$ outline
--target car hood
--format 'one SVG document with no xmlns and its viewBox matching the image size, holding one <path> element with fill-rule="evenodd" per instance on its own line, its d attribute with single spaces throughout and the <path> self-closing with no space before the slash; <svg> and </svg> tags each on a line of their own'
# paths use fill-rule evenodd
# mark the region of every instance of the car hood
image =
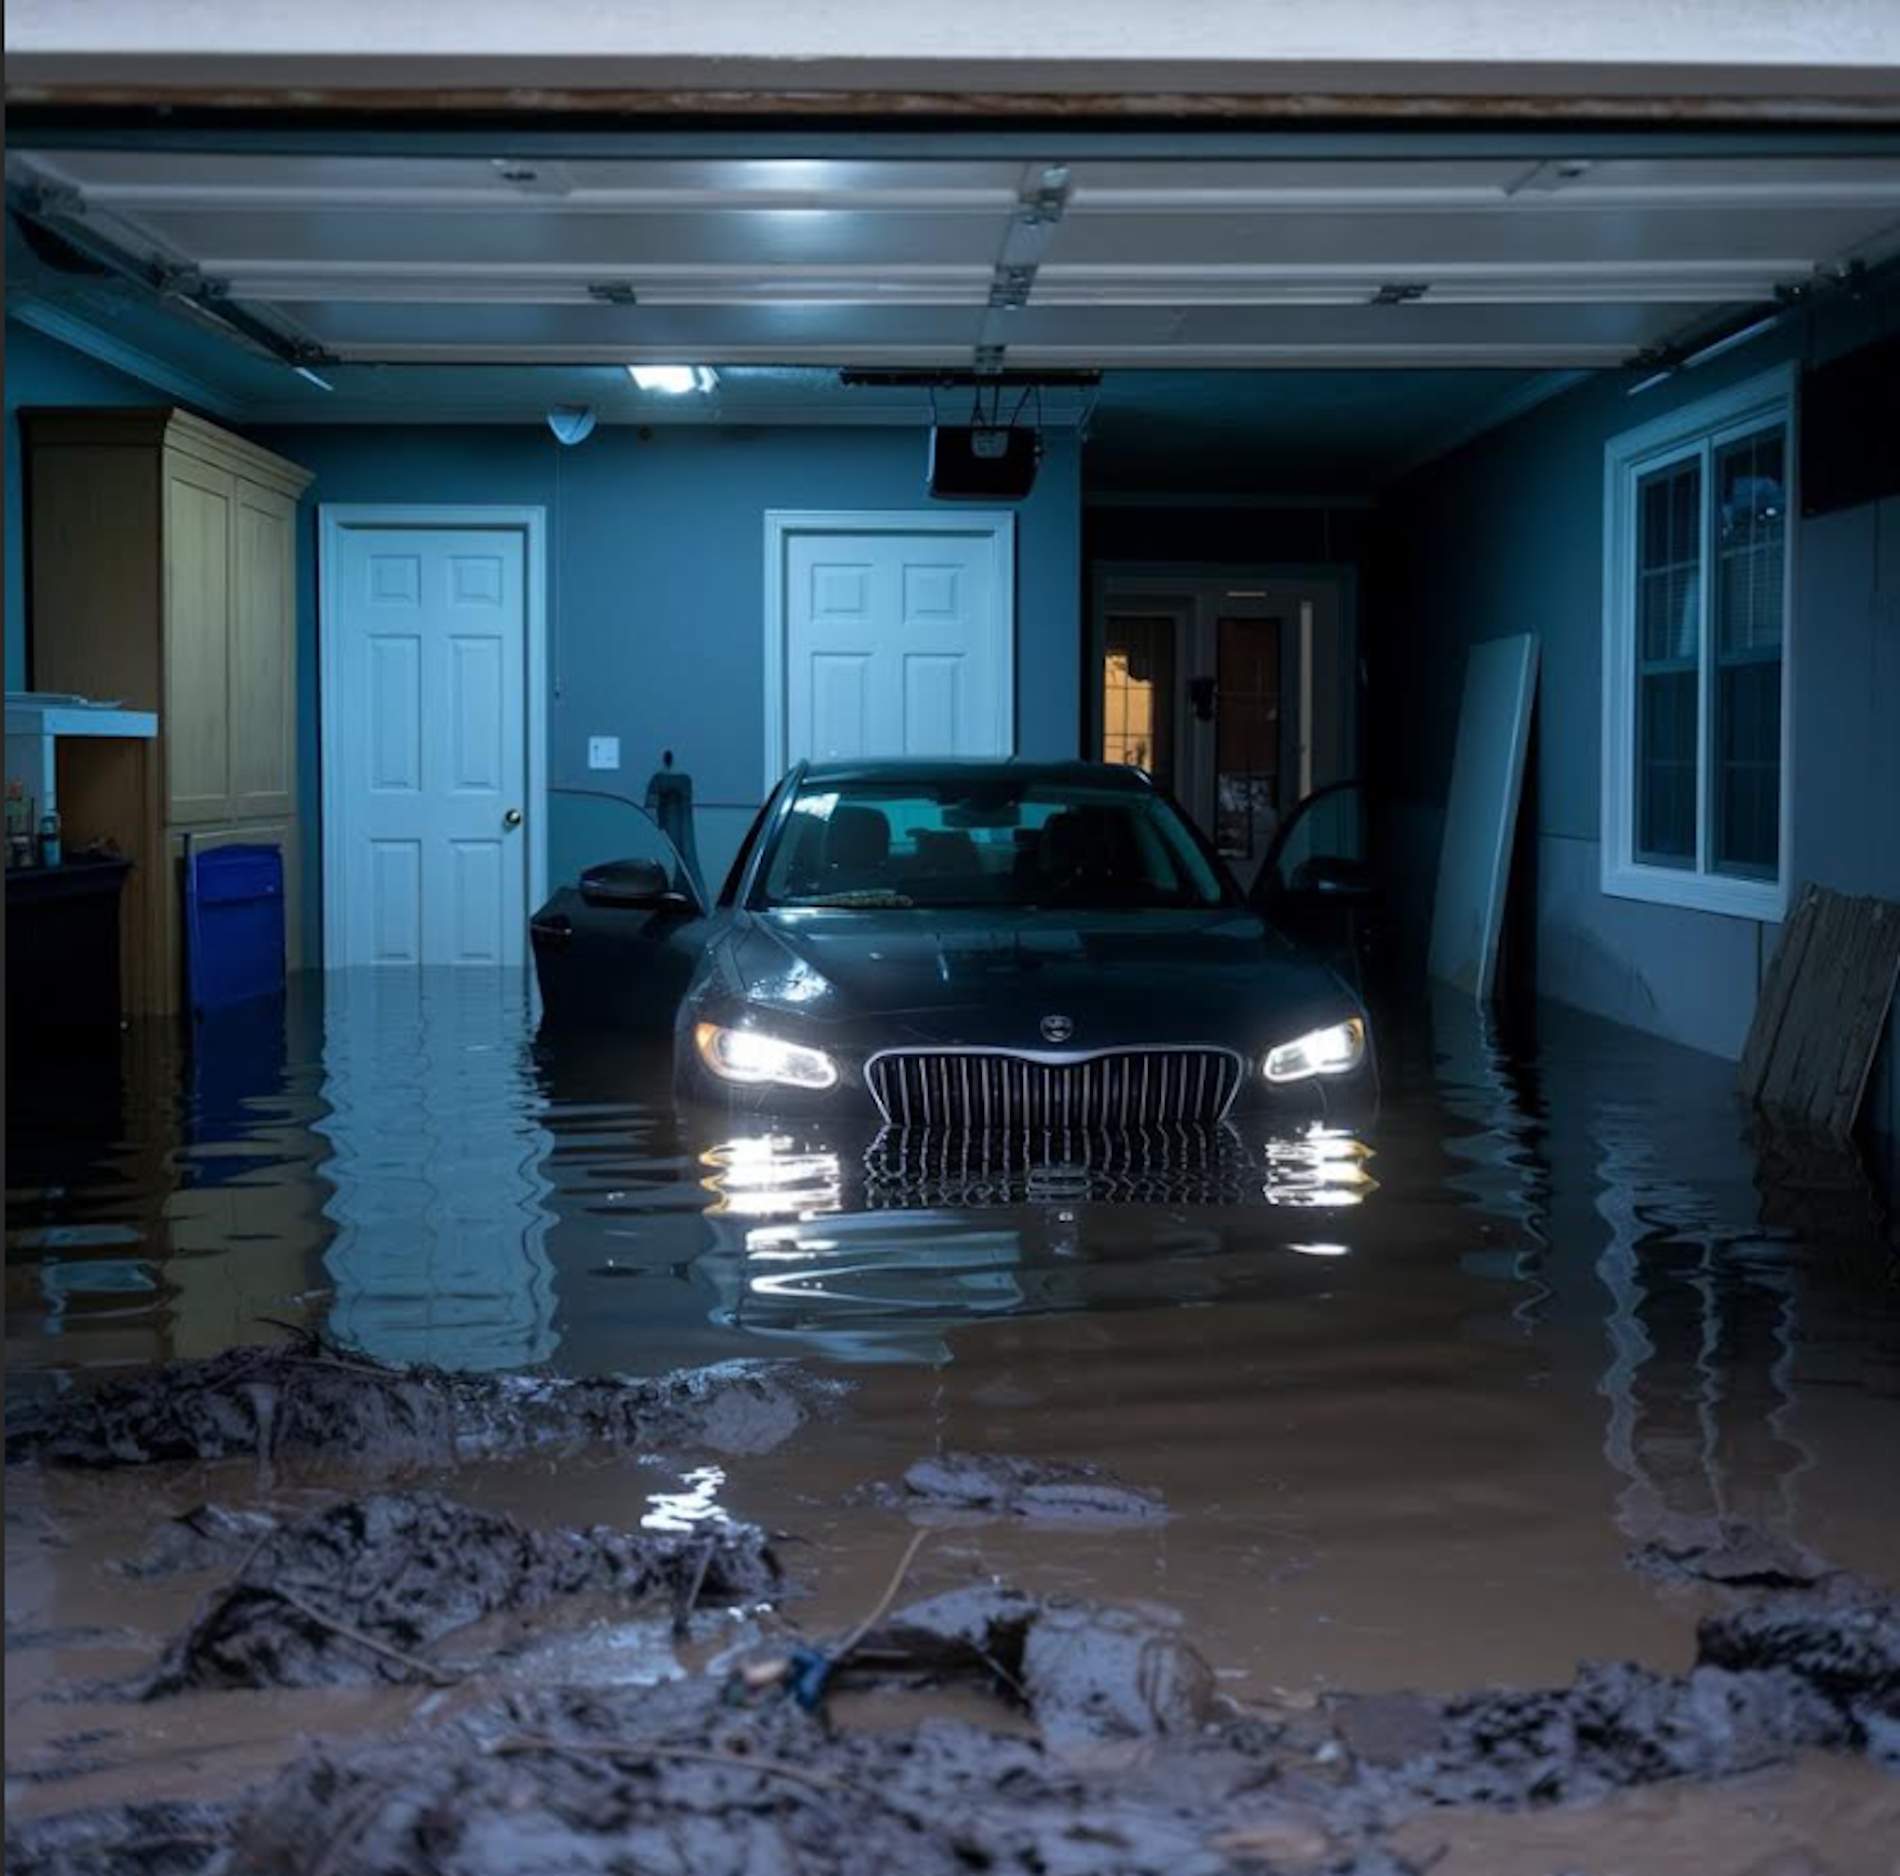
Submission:
<svg viewBox="0 0 1900 1876">
<path fill-rule="evenodd" d="M 1357 1002 L 1330 971 L 1296 953 L 1255 914 L 1235 908 L 1198 912 L 1022 913 L 804 910 L 755 915 L 732 938 L 730 977 L 754 1011 L 781 1011 L 794 1027 L 823 1026 L 835 1047 L 970 1046 L 1049 1048 L 1043 1018 L 1066 1017 L 1073 1028 L 1064 1048 L 1086 1050 L 1132 1043 L 1219 1042 L 1247 1050 L 1354 1011 Z"/>
</svg>

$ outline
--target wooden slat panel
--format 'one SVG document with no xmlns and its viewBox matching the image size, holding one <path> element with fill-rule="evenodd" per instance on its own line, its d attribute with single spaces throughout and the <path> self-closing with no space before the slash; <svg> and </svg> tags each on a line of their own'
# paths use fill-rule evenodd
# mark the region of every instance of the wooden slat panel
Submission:
<svg viewBox="0 0 1900 1876">
<path fill-rule="evenodd" d="M 1861 946 L 1845 985 L 1848 1007 L 1838 1065 L 1831 1089 L 1823 1086 L 1816 1103 L 1816 1118 L 1829 1133 L 1844 1136 L 1853 1130 L 1900 972 L 1900 908 L 1874 898 L 1860 902 L 1867 910 L 1861 925 Z"/>
<path fill-rule="evenodd" d="M 1764 986 L 1743 1058 L 1742 1088 L 1764 1107 L 1840 1137 L 1852 1132 L 1900 970 L 1900 906 L 1874 898 L 1853 898 L 1809 885 L 1803 893 Z"/>
<path fill-rule="evenodd" d="M 1781 939 L 1761 988 L 1741 1062 L 1740 1091 L 1751 1100 L 1758 1100 L 1814 928 L 1819 908 L 1818 889 L 1811 885 L 1804 889 L 1782 929 Z"/>
</svg>

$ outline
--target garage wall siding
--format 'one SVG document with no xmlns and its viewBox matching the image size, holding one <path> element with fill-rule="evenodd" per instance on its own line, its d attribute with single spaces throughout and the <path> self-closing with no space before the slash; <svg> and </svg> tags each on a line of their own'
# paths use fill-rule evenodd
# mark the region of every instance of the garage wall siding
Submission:
<svg viewBox="0 0 1900 1876">
<path fill-rule="evenodd" d="M 1480 641 L 1532 630 L 1542 639 L 1538 715 L 1526 807 L 1534 818 L 1533 876 L 1537 986 L 1542 993 L 1721 1056 L 1739 1057 L 1778 926 L 1605 896 L 1599 888 L 1603 447 L 1611 436 L 1792 357 L 1821 362 L 1900 324 L 1894 301 L 1838 304 L 1632 399 L 1622 375 L 1589 384 L 1423 468 L 1385 494 L 1370 619 L 1369 743 L 1375 783 L 1390 806 L 1389 849 L 1401 857 L 1397 888 L 1411 927 L 1428 924 L 1467 648 Z M 1890 726 L 1900 693 L 1900 500 L 1800 522 L 1795 545 L 1791 879 L 1900 899 L 1900 755 Z M 1891 1021 L 1872 1110 L 1886 1131 L 1900 1131 Z"/>
<path fill-rule="evenodd" d="M 257 429 L 250 434 L 316 473 L 299 526 L 299 631 L 302 695 L 317 698 L 317 503 L 541 504 L 548 510 L 549 787 L 599 788 L 640 798 L 665 748 L 694 779 L 700 857 L 711 881 L 721 876 L 764 790 L 764 512 L 768 509 L 924 510 L 925 432 L 912 429 L 655 426 L 645 439 L 633 426 L 602 426 L 581 446 L 562 449 L 542 426 L 304 426 Z M 1075 649 L 1080 628 L 1080 510 L 1074 440 L 1054 435 L 1032 496 L 1017 508 L 1017 696 L 1019 746 L 1026 755 L 1072 755 L 1081 700 Z M 550 881 L 558 881 L 626 846 L 627 815 L 611 806 L 550 799 Z M 300 726 L 305 800 L 318 801 L 318 718 L 313 707 Z M 623 767 L 616 775 L 586 769 L 588 735 L 619 735 Z M 310 841 L 305 905 L 320 907 L 320 855 Z"/>
</svg>

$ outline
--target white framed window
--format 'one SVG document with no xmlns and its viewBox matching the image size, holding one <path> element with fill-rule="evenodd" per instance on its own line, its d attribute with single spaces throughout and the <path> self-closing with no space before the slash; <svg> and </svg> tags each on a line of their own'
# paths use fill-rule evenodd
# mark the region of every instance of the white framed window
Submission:
<svg viewBox="0 0 1900 1876">
<path fill-rule="evenodd" d="M 1610 439 L 1605 448 L 1604 670 L 1602 888 L 1606 893 L 1758 919 L 1780 920 L 1787 901 L 1790 635 L 1795 445 L 1792 365 L 1766 373 Z"/>
</svg>

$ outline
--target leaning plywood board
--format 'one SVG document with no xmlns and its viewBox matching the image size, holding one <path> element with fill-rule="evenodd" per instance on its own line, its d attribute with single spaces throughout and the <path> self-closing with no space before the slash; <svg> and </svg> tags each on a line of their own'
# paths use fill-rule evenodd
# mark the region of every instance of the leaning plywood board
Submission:
<svg viewBox="0 0 1900 1876">
<path fill-rule="evenodd" d="M 1442 846 L 1429 961 L 1430 974 L 1486 1002 L 1492 995 L 1536 679 L 1538 645 L 1535 636 L 1524 635 L 1478 643 L 1468 654 L 1463 701 Z"/>
<path fill-rule="evenodd" d="M 1900 905 L 1878 899 L 1849 897 L 1810 884 L 1800 891 L 1760 995 L 1741 1065 L 1742 1092 L 1761 1106 L 1834 1135 L 1847 1136 L 1853 1129 L 1900 970 Z"/>
</svg>

